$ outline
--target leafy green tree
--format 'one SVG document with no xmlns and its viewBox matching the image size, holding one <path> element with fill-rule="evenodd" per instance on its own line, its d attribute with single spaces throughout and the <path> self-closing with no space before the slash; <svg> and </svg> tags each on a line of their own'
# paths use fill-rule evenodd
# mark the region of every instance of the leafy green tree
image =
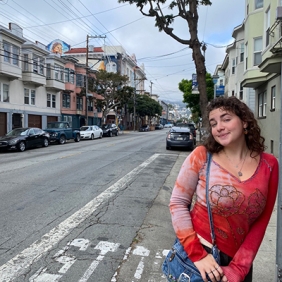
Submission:
<svg viewBox="0 0 282 282">
<path fill-rule="evenodd" d="M 199 117 L 202 117 L 201 112 L 200 104 L 200 100 L 201 98 L 199 94 L 192 94 L 192 80 L 187 80 L 183 79 L 179 84 L 179 90 L 183 92 L 183 102 L 187 104 L 187 109 L 188 107 L 191 111 L 192 115 L 192 119 L 194 122 L 198 122 Z M 214 83 L 210 73 L 206 73 L 206 79 L 205 83 L 206 87 L 208 101 L 212 100 L 214 96 Z"/>
<path fill-rule="evenodd" d="M 205 78 L 206 72 L 204 52 L 206 48 L 206 45 L 199 41 L 198 34 L 198 19 L 199 21 L 198 9 L 199 5 L 203 5 L 207 6 L 212 4 L 210 0 L 118 0 L 119 3 L 124 3 L 135 4 L 136 6 L 144 16 L 153 17 L 155 20 L 155 25 L 159 30 L 160 32 L 163 31 L 174 39 L 182 44 L 187 45 L 192 49 L 192 58 L 194 61 L 196 70 L 198 85 L 198 89 L 200 93 L 200 107 L 203 119 L 203 125 L 207 127 L 208 123 L 206 115 L 206 108 L 208 100 L 207 98 Z M 187 34 L 190 34 L 190 38 L 186 39 L 181 38 L 175 33 L 173 28 L 174 20 L 179 18 L 185 22 L 183 26 L 187 26 Z M 165 14 L 165 8 L 168 6 L 172 12 L 169 14 Z"/>
<path fill-rule="evenodd" d="M 105 121 L 108 114 L 111 109 L 116 109 L 114 110 L 121 109 L 133 96 L 134 92 L 134 88 L 127 86 L 126 85 L 128 81 L 128 77 L 121 75 L 117 73 L 108 72 L 101 70 L 95 74 L 96 78 L 94 80 L 93 78 L 89 79 L 89 90 L 92 90 L 101 95 L 104 99 L 96 99 L 96 106 L 100 108 L 102 112 L 103 117 L 103 121 Z"/>
<path fill-rule="evenodd" d="M 150 123 L 153 117 L 161 116 L 162 112 L 162 108 L 160 104 L 156 101 L 150 97 L 146 95 L 137 95 L 135 99 L 135 109 L 136 115 L 143 121 L 147 115 L 148 116 Z M 129 102 L 129 112 L 132 113 L 134 112 L 134 101 Z"/>
</svg>

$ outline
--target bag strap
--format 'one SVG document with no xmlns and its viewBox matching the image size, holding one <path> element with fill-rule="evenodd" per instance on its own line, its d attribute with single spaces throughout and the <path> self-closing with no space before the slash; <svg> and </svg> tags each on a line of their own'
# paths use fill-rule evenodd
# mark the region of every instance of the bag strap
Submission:
<svg viewBox="0 0 282 282">
<path fill-rule="evenodd" d="M 206 177 L 206 199 L 208 211 L 209 220 L 211 232 L 212 245 L 215 245 L 215 237 L 213 223 L 212 213 L 209 200 L 209 178 L 210 168 L 211 160 L 212 158 L 211 153 L 207 152 L 207 160 Z"/>
</svg>

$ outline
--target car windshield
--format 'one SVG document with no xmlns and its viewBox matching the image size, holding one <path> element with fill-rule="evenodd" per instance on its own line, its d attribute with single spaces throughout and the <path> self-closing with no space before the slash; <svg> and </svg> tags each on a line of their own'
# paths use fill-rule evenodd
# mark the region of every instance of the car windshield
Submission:
<svg viewBox="0 0 282 282">
<path fill-rule="evenodd" d="M 27 135 L 29 129 L 25 128 L 19 128 L 15 129 L 7 133 L 6 136 L 14 136 Z"/>
<path fill-rule="evenodd" d="M 53 128 L 64 128 L 64 124 L 62 123 L 49 123 L 47 124 L 47 128 L 50 128 L 48 129 Z"/>
<path fill-rule="evenodd" d="M 109 124 L 105 124 L 101 126 L 103 127 L 101 128 L 105 129 L 110 128 L 110 125 Z"/>
<path fill-rule="evenodd" d="M 140 127 L 145 128 L 148 127 L 146 126 L 148 125 L 144 125 Z"/>
<path fill-rule="evenodd" d="M 91 130 L 91 128 L 87 126 L 82 126 L 80 129 L 80 131 L 87 131 Z"/>
</svg>

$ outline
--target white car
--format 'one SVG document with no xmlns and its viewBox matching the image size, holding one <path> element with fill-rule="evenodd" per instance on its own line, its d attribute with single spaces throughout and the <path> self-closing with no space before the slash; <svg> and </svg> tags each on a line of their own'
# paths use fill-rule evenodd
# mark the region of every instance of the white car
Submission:
<svg viewBox="0 0 282 282">
<path fill-rule="evenodd" d="M 88 126 L 83 126 L 80 128 L 80 132 L 81 140 L 86 139 L 92 139 L 92 140 L 96 138 L 102 138 L 103 134 L 103 130 L 99 127 L 95 125 L 92 125 Z"/>
<path fill-rule="evenodd" d="M 165 123 L 164 128 L 170 128 L 174 125 L 172 124 L 166 124 Z"/>
</svg>

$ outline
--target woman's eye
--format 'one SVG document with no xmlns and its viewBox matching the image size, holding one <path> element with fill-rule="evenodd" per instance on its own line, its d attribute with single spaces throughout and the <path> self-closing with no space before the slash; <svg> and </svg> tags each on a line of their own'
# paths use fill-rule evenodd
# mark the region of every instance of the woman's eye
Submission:
<svg viewBox="0 0 282 282">
<path fill-rule="evenodd" d="M 210 124 L 211 127 L 215 127 L 216 126 L 215 122 L 214 124 Z"/>
<path fill-rule="evenodd" d="M 226 118 L 225 120 L 224 118 L 224 122 L 227 122 L 231 120 L 230 118 Z"/>
</svg>

